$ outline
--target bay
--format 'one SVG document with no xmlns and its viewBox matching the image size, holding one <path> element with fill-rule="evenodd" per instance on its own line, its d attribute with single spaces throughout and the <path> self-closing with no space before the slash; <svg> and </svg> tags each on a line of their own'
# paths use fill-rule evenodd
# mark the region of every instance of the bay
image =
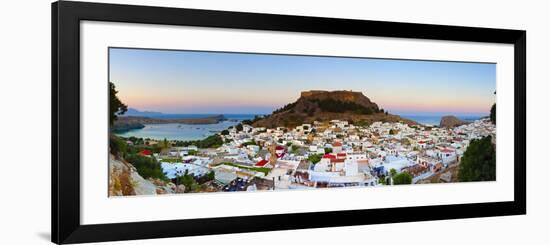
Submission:
<svg viewBox="0 0 550 245">
<path fill-rule="evenodd" d="M 162 140 L 166 138 L 168 140 L 179 140 L 183 141 L 200 140 L 220 132 L 225 129 L 238 124 L 243 120 L 249 119 L 253 119 L 255 115 L 249 114 L 224 114 L 225 120 L 215 124 L 182 124 L 178 123 L 156 124 L 145 124 L 145 128 L 131 130 L 115 134 L 122 137 L 130 137 L 132 136 L 140 138 L 148 138 L 158 140 Z M 161 115 L 151 116 L 154 118 L 162 118 L 166 119 L 181 118 L 202 118 L 214 115 L 210 114 L 163 114 Z"/>
</svg>

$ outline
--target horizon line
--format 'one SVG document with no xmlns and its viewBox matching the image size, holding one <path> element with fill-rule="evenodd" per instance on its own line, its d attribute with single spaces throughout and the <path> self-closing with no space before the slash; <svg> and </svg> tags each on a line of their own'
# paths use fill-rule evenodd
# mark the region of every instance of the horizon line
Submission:
<svg viewBox="0 0 550 245">
<path fill-rule="evenodd" d="M 397 111 L 385 110 L 389 113 L 397 115 L 408 116 L 429 116 L 434 115 L 432 116 L 447 115 L 489 115 L 491 112 L 483 112 L 475 111 L 471 112 L 455 111 Z M 274 112 L 240 112 L 236 113 L 214 112 L 169 112 L 153 110 L 143 110 L 137 109 L 133 107 L 129 107 L 129 109 L 133 109 L 138 111 L 140 113 L 150 113 L 168 115 L 179 115 L 177 114 L 184 115 L 270 115 Z M 124 114 L 120 116 L 126 116 Z"/>
</svg>

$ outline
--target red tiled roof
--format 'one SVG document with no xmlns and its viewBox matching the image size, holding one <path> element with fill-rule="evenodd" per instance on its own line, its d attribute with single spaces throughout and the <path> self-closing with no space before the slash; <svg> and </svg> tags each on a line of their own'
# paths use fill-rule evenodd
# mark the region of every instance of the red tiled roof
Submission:
<svg viewBox="0 0 550 245">
<path fill-rule="evenodd" d="M 267 160 L 261 160 L 254 165 L 257 166 L 261 167 L 265 166 L 268 162 Z"/>
<path fill-rule="evenodd" d="M 333 148 L 334 146 L 337 147 L 342 146 L 342 143 L 338 142 L 334 142 L 336 143 L 333 143 Z"/>
<path fill-rule="evenodd" d="M 440 151 L 442 152 L 449 153 L 453 153 L 454 151 L 455 150 L 451 150 L 446 148 Z"/>
<path fill-rule="evenodd" d="M 337 156 L 340 156 L 338 157 L 343 156 L 344 156 L 344 157 L 348 155 L 345 153 L 338 153 Z"/>
<path fill-rule="evenodd" d="M 326 154 L 322 156 L 324 157 L 323 158 L 335 159 L 337 157 L 331 154 Z"/>
<path fill-rule="evenodd" d="M 276 146 L 276 148 L 274 149 L 278 150 L 282 150 L 286 149 L 282 146 L 278 146 L 280 145 Z"/>
<path fill-rule="evenodd" d="M 329 162 L 334 163 L 344 163 L 345 161 L 345 159 L 333 159 L 335 158 L 329 160 L 331 161 Z"/>
</svg>

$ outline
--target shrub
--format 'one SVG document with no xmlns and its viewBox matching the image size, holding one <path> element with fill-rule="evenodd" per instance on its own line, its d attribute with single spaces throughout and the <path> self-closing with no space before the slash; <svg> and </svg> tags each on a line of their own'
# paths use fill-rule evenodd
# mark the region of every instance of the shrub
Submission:
<svg viewBox="0 0 550 245">
<path fill-rule="evenodd" d="M 391 178 L 393 178 L 393 183 L 394 185 L 398 185 L 411 184 L 412 182 L 412 175 L 406 172 L 402 172 L 398 174 L 397 174 Z"/>
<path fill-rule="evenodd" d="M 110 139 L 109 143 L 111 152 L 114 155 L 118 157 L 123 156 L 126 152 L 128 147 L 126 143 L 123 139 L 120 138 L 115 136 L 111 136 Z"/>
<path fill-rule="evenodd" d="M 168 180 L 162 171 L 161 164 L 157 162 L 155 158 L 144 156 L 137 154 L 128 154 L 125 158 L 126 161 L 130 163 L 136 168 L 138 173 L 144 178 L 154 178 L 164 180 Z"/>
<path fill-rule="evenodd" d="M 313 164 L 317 164 L 321 160 L 322 156 L 321 154 L 312 154 L 308 156 L 308 160 L 312 162 Z"/>
</svg>

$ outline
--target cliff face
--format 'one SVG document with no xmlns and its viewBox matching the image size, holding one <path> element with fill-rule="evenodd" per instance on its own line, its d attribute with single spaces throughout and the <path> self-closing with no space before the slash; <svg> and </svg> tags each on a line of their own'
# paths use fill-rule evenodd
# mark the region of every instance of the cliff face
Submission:
<svg viewBox="0 0 550 245">
<path fill-rule="evenodd" d="M 361 92 L 345 91 L 325 91 L 313 90 L 301 92 L 300 96 L 296 101 L 276 110 L 272 114 L 267 117 L 254 122 L 254 126 L 272 128 L 280 126 L 291 127 L 297 126 L 306 123 L 311 123 L 314 121 L 328 121 L 336 119 L 341 120 L 346 120 L 353 123 L 361 122 L 362 123 L 371 123 L 376 121 L 389 122 L 397 122 L 401 121 L 410 124 L 416 124 L 414 121 L 403 119 L 398 116 L 384 113 L 379 107 Z"/>
<path fill-rule="evenodd" d="M 144 179 L 131 164 L 122 160 L 116 158 L 110 153 L 109 160 L 109 196 L 120 196 L 143 195 L 155 195 L 159 194 L 182 193 L 185 191 L 185 187 L 181 185 L 177 187 L 171 182 L 166 183 L 160 180 Z"/>
<path fill-rule="evenodd" d="M 116 196 L 139 195 L 156 195 L 156 186 L 139 175 L 134 167 L 130 164 L 117 159 L 110 153 L 109 162 L 109 196 Z"/>
</svg>

